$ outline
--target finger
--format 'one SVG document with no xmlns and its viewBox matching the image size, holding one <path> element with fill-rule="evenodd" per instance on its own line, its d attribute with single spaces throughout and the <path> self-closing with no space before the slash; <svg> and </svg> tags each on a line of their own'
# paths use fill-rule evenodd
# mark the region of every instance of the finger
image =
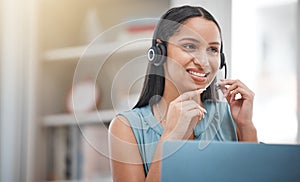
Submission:
<svg viewBox="0 0 300 182">
<path fill-rule="evenodd" d="M 227 98 L 230 98 L 226 101 L 231 102 L 236 101 L 242 99 L 242 100 L 246 100 L 253 101 L 254 96 L 253 92 L 250 91 L 250 92 L 247 90 L 243 88 L 240 87 L 235 90 L 231 92 L 230 97 Z"/>
<path fill-rule="evenodd" d="M 190 108 L 186 108 L 184 111 L 188 113 L 191 111 L 198 110 L 199 114 L 201 115 L 205 115 L 207 112 L 205 109 L 197 107 L 192 107 L 194 108 L 188 107 Z"/>
<path fill-rule="evenodd" d="M 216 87 L 220 89 L 224 95 L 224 96 L 227 95 L 225 96 L 229 95 L 225 93 L 227 93 L 228 89 L 231 85 L 232 84 L 227 84 L 229 83 L 221 80 L 221 82 L 218 82 L 216 85 Z"/>
<path fill-rule="evenodd" d="M 231 85 L 238 82 L 242 83 L 240 80 L 236 79 L 237 80 L 229 79 L 221 79 L 219 84 L 222 85 Z"/>
<path fill-rule="evenodd" d="M 222 89 L 223 87 L 222 91 L 225 97 L 227 97 L 227 96 L 232 94 L 233 91 L 237 92 L 237 88 L 242 88 L 243 94 L 247 94 L 247 92 L 252 93 L 252 91 L 245 85 L 240 81 L 238 80 L 226 80 L 219 84 Z M 236 93 L 235 94 L 236 96 Z"/>
<path fill-rule="evenodd" d="M 190 100 L 182 102 L 182 106 L 183 110 L 184 110 L 188 111 L 194 109 L 198 109 L 202 111 L 200 112 L 207 113 L 206 109 L 200 106 L 196 101 L 192 100 Z"/>
<path fill-rule="evenodd" d="M 227 96 L 232 94 L 232 92 L 238 88 L 238 85 L 234 84 L 235 85 L 232 85 L 226 88 L 226 90 L 224 94 L 225 97 L 227 97 Z"/>
<path fill-rule="evenodd" d="M 234 100 L 235 102 L 236 94 L 232 93 L 231 93 L 229 101 L 231 104 Z"/>
<path fill-rule="evenodd" d="M 228 102 L 231 96 L 231 91 L 233 90 L 233 86 L 230 90 L 229 87 L 231 86 L 225 85 L 218 84 L 218 86 L 223 94 L 225 96 L 223 97 L 227 99 Z"/>
<path fill-rule="evenodd" d="M 234 98 L 235 100 L 240 99 L 253 99 L 254 95 L 254 93 L 250 90 L 248 90 L 242 87 L 238 87 L 237 89 L 233 90 L 231 94 L 235 96 Z M 239 93 L 240 97 L 236 97 Z"/>
<path fill-rule="evenodd" d="M 195 90 L 187 92 L 186 92 L 182 94 L 177 98 L 173 101 L 177 102 L 180 102 L 188 100 L 191 100 L 194 96 L 199 95 L 206 89 L 197 89 L 199 90 Z"/>
<path fill-rule="evenodd" d="M 226 93 L 224 95 L 226 99 L 228 102 L 232 102 L 232 101 L 236 100 L 237 95 L 240 95 L 239 90 L 240 92 L 240 88 L 238 87 L 236 87 L 236 88 L 230 91 L 228 90 L 226 90 Z"/>
<path fill-rule="evenodd" d="M 250 90 L 242 81 L 238 80 L 225 80 L 221 79 L 221 82 L 217 83 L 221 86 L 227 86 L 225 85 L 229 86 L 234 85 L 238 85 L 240 87 L 246 88 L 245 89 L 250 91 Z"/>
<path fill-rule="evenodd" d="M 202 119 L 205 118 L 205 114 L 204 113 L 197 109 L 194 109 L 188 112 L 189 116 L 191 116 L 191 118 L 196 118 L 198 122 L 199 121 Z"/>
</svg>

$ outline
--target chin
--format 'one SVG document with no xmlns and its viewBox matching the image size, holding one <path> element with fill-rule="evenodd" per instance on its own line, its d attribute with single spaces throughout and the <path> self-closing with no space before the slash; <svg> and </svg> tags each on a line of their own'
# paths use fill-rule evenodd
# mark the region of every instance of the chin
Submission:
<svg viewBox="0 0 300 182">
<path fill-rule="evenodd" d="M 182 89 L 182 93 L 186 92 L 200 89 L 204 89 L 208 87 L 210 85 L 205 86 L 207 85 L 197 85 L 193 84 L 192 86 L 190 85 L 183 88 L 185 89 Z"/>
<path fill-rule="evenodd" d="M 203 84 L 195 84 L 193 85 L 194 89 L 207 89 L 205 88 L 209 87 L 210 84 L 209 83 L 205 83 Z"/>
</svg>

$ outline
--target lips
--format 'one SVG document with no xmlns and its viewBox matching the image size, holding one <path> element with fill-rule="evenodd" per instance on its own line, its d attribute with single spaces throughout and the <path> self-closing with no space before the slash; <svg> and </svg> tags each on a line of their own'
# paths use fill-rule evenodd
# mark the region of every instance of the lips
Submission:
<svg viewBox="0 0 300 182">
<path fill-rule="evenodd" d="M 207 80 L 207 76 L 211 73 L 208 72 L 206 73 L 202 71 L 203 72 L 196 70 L 188 69 L 187 71 L 188 73 L 194 81 L 199 82 L 204 82 Z"/>
</svg>

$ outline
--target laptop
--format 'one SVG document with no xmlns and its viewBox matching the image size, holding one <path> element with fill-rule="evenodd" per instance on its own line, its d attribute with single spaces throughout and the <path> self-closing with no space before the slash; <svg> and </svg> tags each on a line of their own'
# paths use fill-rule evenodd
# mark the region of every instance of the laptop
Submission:
<svg viewBox="0 0 300 182">
<path fill-rule="evenodd" d="M 216 182 L 236 182 L 246 181 L 253 182 L 286 182 L 284 181 L 293 182 L 295 181 L 300 182 L 300 145 L 274 144 L 239 143 L 237 142 L 213 142 L 205 144 L 198 141 L 168 141 L 163 143 L 163 159 L 161 165 L 161 182 L 180 182 L 201 181 L 208 182 L 212 181 Z"/>
</svg>

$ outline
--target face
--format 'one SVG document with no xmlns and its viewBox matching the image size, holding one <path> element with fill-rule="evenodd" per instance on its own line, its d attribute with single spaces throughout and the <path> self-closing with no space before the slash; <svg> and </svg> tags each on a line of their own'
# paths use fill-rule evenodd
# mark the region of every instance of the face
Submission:
<svg viewBox="0 0 300 182">
<path fill-rule="evenodd" d="M 200 17 L 195 17 L 187 20 L 181 25 L 176 33 L 169 38 L 167 49 L 168 57 L 165 65 L 164 65 L 166 82 L 169 82 L 178 89 L 179 93 L 180 93 L 201 88 L 207 88 L 213 80 L 217 74 L 220 62 L 220 53 L 221 43 L 219 30 L 214 22 Z"/>
</svg>

